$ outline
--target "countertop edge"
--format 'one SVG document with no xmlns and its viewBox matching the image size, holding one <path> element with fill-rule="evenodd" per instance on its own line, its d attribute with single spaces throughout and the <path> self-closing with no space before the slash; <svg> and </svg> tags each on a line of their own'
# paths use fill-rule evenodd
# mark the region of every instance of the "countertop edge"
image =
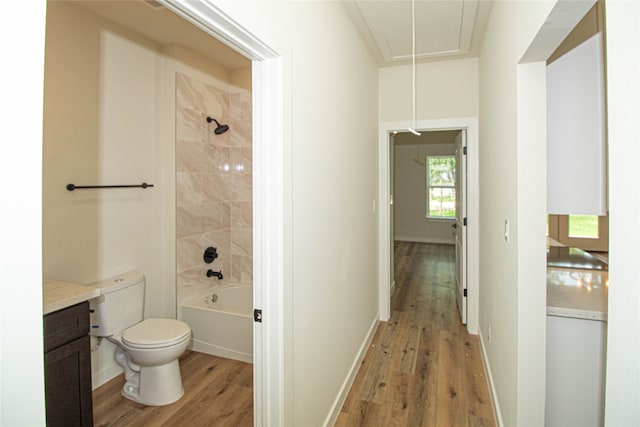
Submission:
<svg viewBox="0 0 640 427">
<path fill-rule="evenodd" d="M 606 322 L 607 320 L 607 312 L 572 309 L 561 307 L 554 307 L 548 306 L 546 314 L 549 316 L 571 318 L 583 320 L 603 321 Z"/>
<path fill-rule="evenodd" d="M 55 281 L 44 281 L 43 286 L 43 315 L 45 315 L 100 296 L 101 292 L 99 288 L 88 286 Z"/>
</svg>

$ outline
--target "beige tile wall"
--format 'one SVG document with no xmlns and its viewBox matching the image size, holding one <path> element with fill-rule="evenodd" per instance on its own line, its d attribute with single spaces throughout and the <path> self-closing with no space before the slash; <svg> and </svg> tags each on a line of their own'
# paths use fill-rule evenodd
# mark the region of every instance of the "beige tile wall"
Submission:
<svg viewBox="0 0 640 427">
<path fill-rule="evenodd" d="M 216 286 L 232 283 L 252 283 L 252 158 L 251 135 L 251 97 L 249 92 L 235 88 L 231 91 L 221 87 L 213 87 L 181 73 L 176 73 L 176 134 L 177 278 L 177 304 L 196 296 L 205 295 Z M 207 246 L 216 246 L 220 257 L 211 264 L 203 263 L 203 253 Z M 220 135 L 214 134 L 215 124 L 206 123 L 206 116 L 211 116 L 230 127 L 229 131 Z M 210 268 L 223 271 L 224 277 L 222 281 L 206 277 L 206 271 Z"/>
</svg>

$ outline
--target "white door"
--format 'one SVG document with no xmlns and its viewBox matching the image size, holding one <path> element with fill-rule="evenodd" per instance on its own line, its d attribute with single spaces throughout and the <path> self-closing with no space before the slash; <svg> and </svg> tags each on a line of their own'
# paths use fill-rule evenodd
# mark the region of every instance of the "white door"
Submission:
<svg viewBox="0 0 640 427">
<path fill-rule="evenodd" d="M 456 260 L 455 273 L 456 286 L 457 290 L 456 294 L 457 304 L 463 325 L 467 323 L 467 284 L 466 269 L 467 265 L 466 258 L 466 183 L 467 179 L 466 172 L 466 130 L 461 130 L 460 134 L 456 140 L 456 174 L 455 178 L 456 198 L 456 220 L 453 225 L 455 238 L 455 256 Z"/>
<path fill-rule="evenodd" d="M 390 185 L 390 226 L 390 256 L 389 260 L 390 268 L 390 297 L 395 289 L 395 257 L 394 253 L 395 249 L 394 247 L 395 241 L 395 230 L 394 223 L 395 225 L 394 212 L 394 193 L 395 189 L 394 185 L 395 163 L 395 143 L 393 134 L 390 134 L 389 139 L 389 143 L 390 169 L 389 173 Z"/>
</svg>

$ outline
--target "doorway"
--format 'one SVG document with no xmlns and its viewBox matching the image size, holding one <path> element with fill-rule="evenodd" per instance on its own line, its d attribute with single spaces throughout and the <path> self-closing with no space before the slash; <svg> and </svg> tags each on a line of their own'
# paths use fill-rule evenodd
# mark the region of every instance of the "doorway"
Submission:
<svg viewBox="0 0 640 427">
<path fill-rule="evenodd" d="M 253 103 L 252 117 L 253 129 L 252 134 L 254 187 L 253 198 L 253 246 L 254 250 L 253 271 L 253 295 L 254 309 L 270 314 L 268 321 L 254 322 L 253 332 L 254 398 L 254 426 L 284 424 L 284 295 L 284 188 L 283 165 L 284 137 L 282 112 L 284 95 L 282 59 L 279 54 L 236 22 L 216 6 L 211 3 L 192 2 L 187 0 L 168 0 L 162 3 L 168 8 L 240 53 L 252 61 Z"/>
<path fill-rule="evenodd" d="M 393 171 L 390 175 L 392 183 L 391 224 L 393 241 L 391 258 L 395 260 L 394 247 L 400 242 L 415 242 L 451 245 L 455 247 L 455 270 L 456 296 L 458 311 L 463 324 L 467 324 L 466 239 L 466 130 L 462 129 L 439 131 L 423 131 L 419 137 L 409 132 L 399 132 L 391 135 L 390 164 Z M 395 276 L 395 266 L 392 262 L 391 269 L 392 293 Z"/>
<path fill-rule="evenodd" d="M 253 179 L 253 245 L 254 307 L 270 313 L 269 322 L 253 324 L 254 369 L 254 397 L 255 425 L 282 425 L 283 408 L 282 329 L 282 279 L 283 249 L 282 164 L 282 86 L 282 68 L 278 55 L 212 5 L 196 4 L 186 1 L 173 1 L 163 4 L 182 19 L 206 31 L 208 40 L 204 41 L 205 48 L 212 41 L 209 36 L 220 40 L 251 61 L 251 78 L 250 83 L 253 87 L 252 137 Z M 170 316 L 175 309 L 175 289 L 156 291 L 164 294 L 154 306 L 151 315 Z M 170 266 L 176 262 L 169 249 L 172 244 L 154 244 L 154 248 L 165 248 L 158 257 L 148 257 L 155 260 L 162 258 L 162 268 L 157 268 L 167 277 L 173 276 Z M 171 192 L 175 183 L 170 178 L 157 183 L 156 190 Z M 164 203 L 158 203 L 160 211 L 169 216 L 174 214 Z M 152 104 L 153 108 L 139 109 L 152 116 L 156 104 Z M 151 159 L 161 163 L 166 160 L 161 154 Z M 163 288 L 159 280 L 149 281 Z M 125 168 L 124 173 L 135 168 Z M 147 128 L 155 131 L 154 125 Z M 262 298 L 266 293 L 270 299 Z M 262 376 L 268 370 L 269 376 Z M 142 7 L 152 7 L 141 3 Z M 158 236 L 163 233 L 151 233 Z"/>
<path fill-rule="evenodd" d="M 467 331 L 476 335 L 478 328 L 478 235 L 477 223 L 478 205 L 478 166 L 477 149 L 478 143 L 477 118 L 458 118 L 426 121 L 418 121 L 417 127 L 423 134 L 427 132 L 460 131 L 466 135 L 467 157 L 467 187 L 466 210 L 467 224 L 466 228 L 467 240 L 466 244 L 467 308 L 461 312 L 467 312 Z M 390 299 L 393 282 L 392 274 L 393 242 L 399 231 L 392 223 L 399 223 L 394 218 L 394 207 L 397 199 L 393 193 L 394 184 L 393 153 L 393 143 L 394 135 L 404 131 L 414 123 L 408 122 L 381 123 L 379 134 L 379 203 L 380 207 L 379 218 L 379 274 L 380 316 L 381 320 L 388 320 L 390 316 Z M 425 162 L 419 150 L 415 156 L 417 161 Z M 451 224 L 449 224 L 449 237 L 454 241 L 451 231 Z M 472 222 L 476 217 L 476 224 Z"/>
</svg>

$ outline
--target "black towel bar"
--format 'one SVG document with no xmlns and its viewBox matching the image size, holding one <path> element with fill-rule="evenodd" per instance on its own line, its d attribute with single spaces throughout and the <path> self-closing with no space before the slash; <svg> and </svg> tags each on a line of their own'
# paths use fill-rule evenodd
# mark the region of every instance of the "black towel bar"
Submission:
<svg viewBox="0 0 640 427">
<path fill-rule="evenodd" d="M 145 189 L 149 187 L 154 187 L 154 185 L 143 182 L 142 184 L 130 185 L 105 185 L 83 186 L 78 186 L 71 183 L 66 185 L 66 189 L 69 191 L 73 191 L 76 189 L 91 189 L 114 188 L 141 188 Z"/>
</svg>

